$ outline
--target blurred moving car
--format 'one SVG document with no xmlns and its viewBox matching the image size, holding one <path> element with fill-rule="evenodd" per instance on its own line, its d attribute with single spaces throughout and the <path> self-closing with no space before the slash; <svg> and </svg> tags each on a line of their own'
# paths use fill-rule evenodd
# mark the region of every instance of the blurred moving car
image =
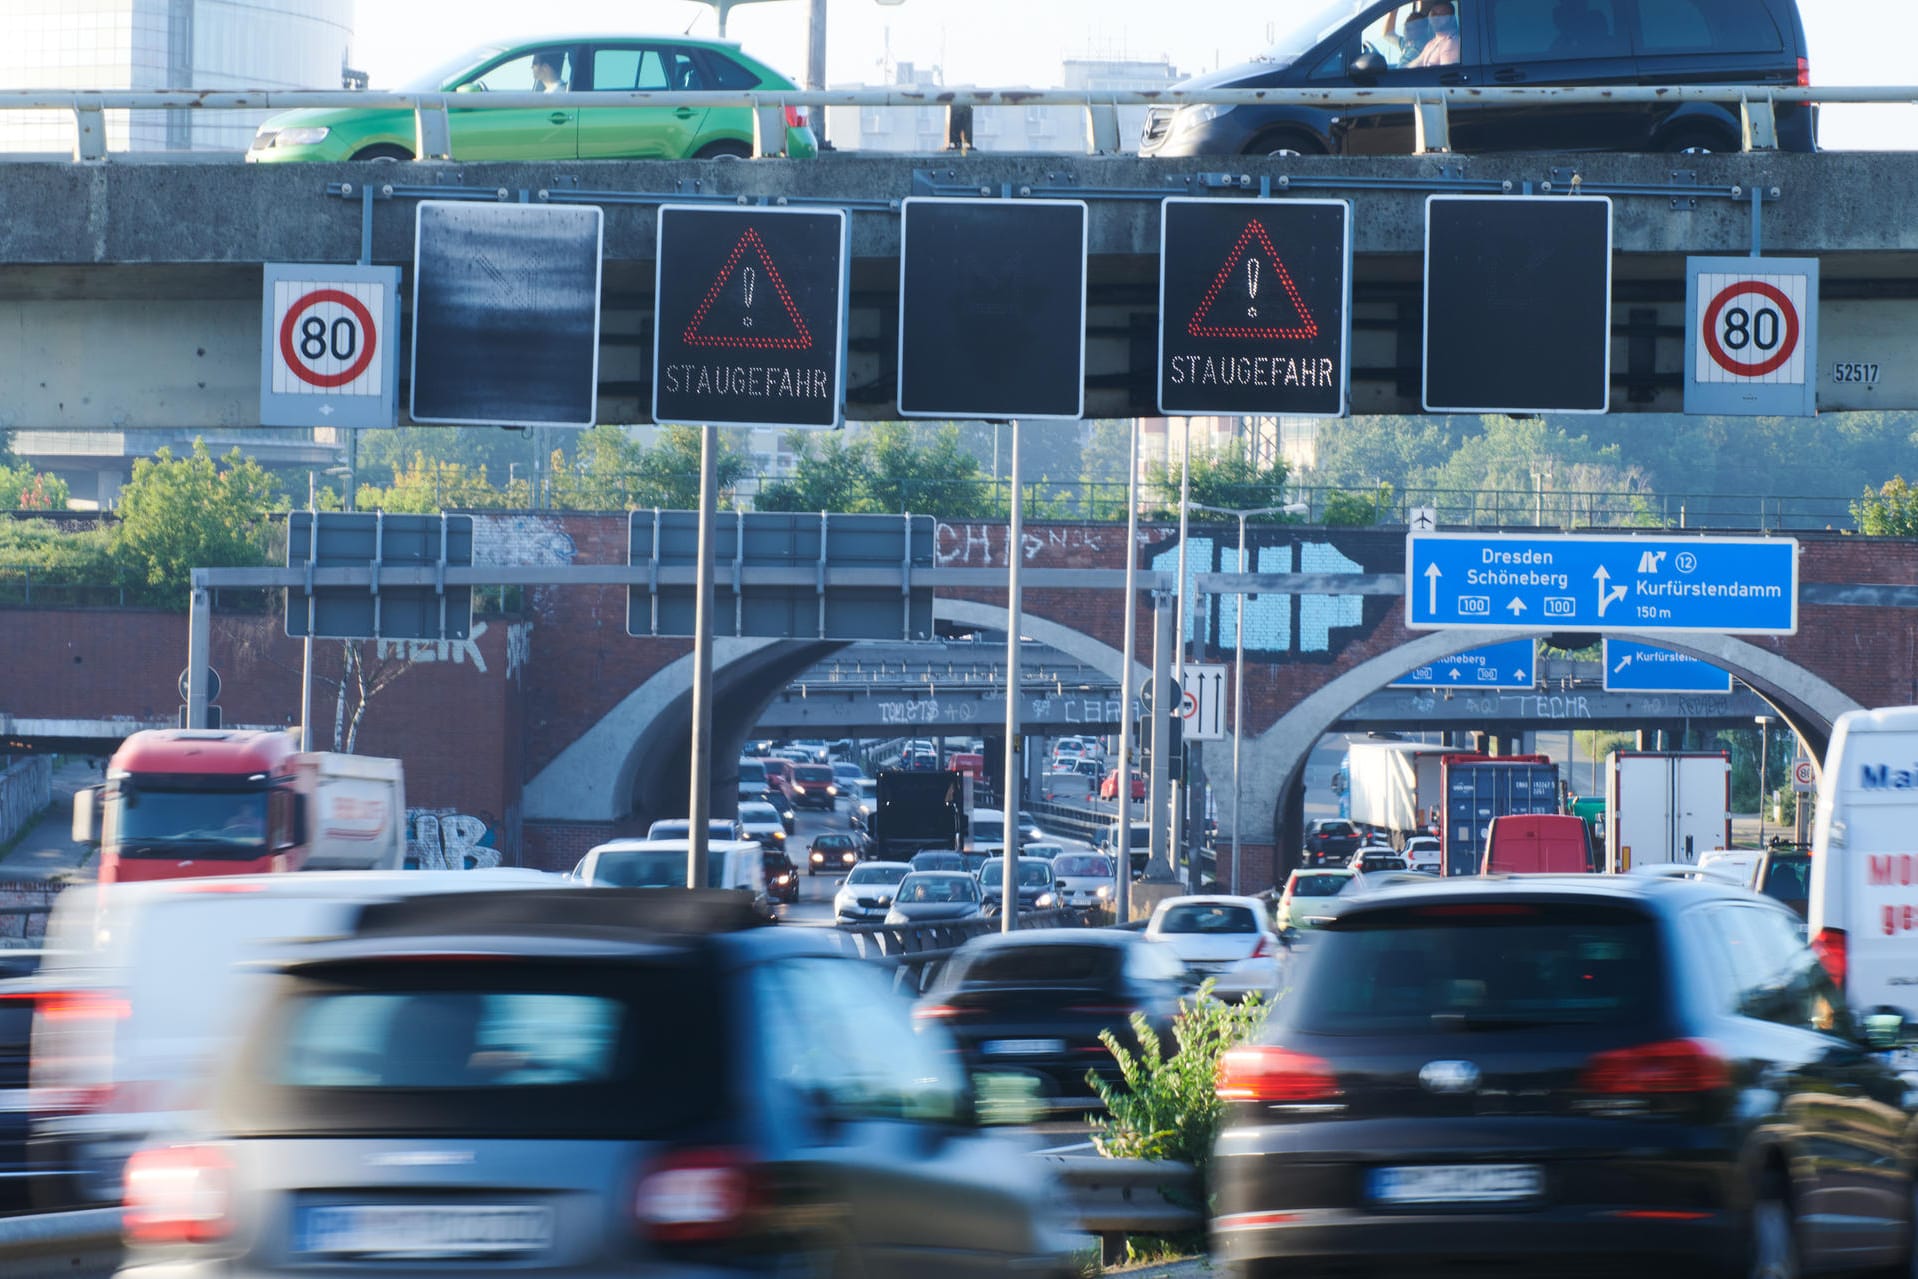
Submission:
<svg viewBox="0 0 1918 1279">
<path fill-rule="evenodd" d="M 1309 867 L 1345 865 L 1353 853 L 1357 852 L 1363 842 L 1361 832 L 1352 822 L 1342 819 L 1316 819 L 1307 824 L 1304 843 L 1302 864 Z"/>
<path fill-rule="evenodd" d="M 833 906 L 835 923 L 873 923 L 884 922 L 893 905 L 899 885 L 911 872 L 911 867 L 905 862 L 869 861 L 853 867 L 835 895 Z"/>
<path fill-rule="evenodd" d="M 1021 809 L 1016 815 L 1019 835 L 1022 842 L 1047 839 L 1051 837 L 1039 826 L 1035 816 Z"/>
<path fill-rule="evenodd" d="M 1227 1109 L 1214 1166 L 1213 1256 L 1238 1273 L 1274 1273 L 1441 1256 L 1463 1273 L 1632 1273 L 1632 1267 L 1767 1276 L 1912 1264 L 1914 1181 L 1909 1087 L 1885 1055 L 1908 1031 L 1901 1015 L 1868 1029 L 1853 1017 L 1786 909 L 1709 876 L 1652 875 L 1429 879 L 1367 895 L 1324 931 L 1257 1042 L 1224 1056 L 1217 1089 Z"/>
<path fill-rule="evenodd" d="M 1044 859 L 1021 857 L 1014 858 L 1017 881 L 1017 911 L 1025 911 L 1053 909 L 1059 905 L 1052 863 Z M 989 914 L 1004 909 L 1004 878 L 1005 858 L 991 856 L 982 863 L 977 873 L 984 901 L 983 907 Z"/>
<path fill-rule="evenodd" d="M 835 761 L 830 764 L 842 800 L 854 799 L 854 791 L 857 783 L 866 779 L 863 771 L 858 764 L 845 761 Z"/>
<path fill-rule="evenodd" d="M 1213 980 L 1215 998 L 1235 1002 L 1253 994 L 1269 1001 L 1278 991 L 1280 940 L 1266 922 L 1264 905 L 1258 898 L 1225 896 L 1186 896 L 1165 899 L 1155 908 L 1143 933 L 1147 939 L 1168 946 L 1197 978 Z"/>
<path fill-rule="evenodd" d="M 945 1025 L 956 1039 L 971 1070 L 1015 1070 L 1036 1079 L 1054 1108 L 1068 1108 L 1092 1100 L 1086 1077 L 1088 1069 L 1109 1082 L 1120 1077 L 1117 1064 L 1098 1036 L 1109 1030 L 1124 1044 L 1136 1045 L 1128 1019 L 1137 1011 L 1167 1043 L 1180 1000 L 1196 985 L 1175 953 L 1132 932 L 1096 929 L 1048 930 L 985 935 L 968 941 L 949 962 L 914 1010 L 920 1020 Z"/>
<path fill-rule="evenodd" d="M 577 863 L 570 877 L 594 886 L 626 888 L 687 888 L 690 873 L 691 843 L 685 839 L 616 839 L 594 847 Z M 739 892 L 769 917 L 772 909 L 764 869 L 764 846 L 756 840 L 713 840 L 708 843 L 705 888 Z"/>
<path fill-rule="evenodd" d="M 794 807 L 806 807 L 829 812 L 836 810 L 839 791 L 836 777 L 828 764 L 795 764 L 793 772 L 792 794 Z"/>
<path fill-rule="evenodd" d="M 284 958 L 265 1009 L 238 1053 L 229 1053 L 208 1114 L 181 1142 L 144 1149 L 129 1165 L 125 1279 L 213 1279 L 229 1275 L 534 1273 L 553 1276 L 809 1274 L 815 1266 L 883 1279 L 946 1273 L 1074 1274 L 1065 1208 L 1043 1163 L 979 1126 L 972 1089 L 942 1027 L 915 1024 L 877 965 L 842 956 L 821 930 L 761 927 L 733 902 L 694 893 L 604 891 L 542 895 L 454 895 L 413 910 L 366 910 L 351 935 Z"/>
<path fill-rule="evenodd" d="M 1062 851 L 1051 859 L 1055 885 L 1060 907 L 1067 908 L 1110 910 L 1115 890 L 1115 862 L 1108 856 L 1094 852 Z"/>
<path fill-rule="evenodd" d="M 817 835 L 812 839 L 807 860 L 807 872 L 810 877 L 823 873 L 836 873 L 854 868 L 861 860 L 861 844 L 851 832 L 830 832 Z"/>
<path fill-rule="evenodd" d="M 147 1141 L 166 1142 L 179 1133 L 261 998 L 265 979 L 259 966 L 314 938 L 343 932 L 365 903 L 433 893 L 550 890 L 574 886 L 564 877 L 523 869 L 495 868 L 469 871 L 307 872 L 67 888 L 56 900 L 48 924 L 44 963 L 16 994 L 32 994 L 31 1086 L 35 1100 L 29 1143 L 34 1203 L 42 1209 L 119 1203 L 124 1160 Z"/>
<path fill-rule="evenodd" d="M 31 1107 L 29 1093 L 30 1042 L 36 1000 L 30 979 L 38 969 L 46 952 L 41 950 L 0 948 L 0 1211 L 14 1211 L 28 1206 L 32 1167 L 28 1151 Z"/>
<path fill-rule="evenodd" d="M 685 818 L 658 820 L 650 824 L 645 838 L 649 840 L 684 840 L 690 838 L 690 820 Z M 737 820 L 726 818 L 713 818 L 708 821 L 709 840 L 735 841 L 749 838 L 744 828 Z"/>
<path fill-rule="evenodd" d="M 790 904 L 797 902 L 799 894 L 799 879 L 797 867 L 784 850 L 764 850 L 762 858 L 767 895 L 774 900 Z"/>
<path fill-rule="evenodd" d="M 738 809 L 738 819 L 745 838 L 756 840 L 767 849 L 783 849 L 787 846 L 788 832 L 780 818 L 779 809 L 772 803 L 763 801 L 741 802 Z"/>
<path fill-rule="evenodd" d="M 962 870 L 950 871 L 913 871 L 899 881 L 884 922 L 890 926 L 930 922 L 945 922 L 976 917 L 981 913 L 981 895 L 977 881 Z"/>
</svg>

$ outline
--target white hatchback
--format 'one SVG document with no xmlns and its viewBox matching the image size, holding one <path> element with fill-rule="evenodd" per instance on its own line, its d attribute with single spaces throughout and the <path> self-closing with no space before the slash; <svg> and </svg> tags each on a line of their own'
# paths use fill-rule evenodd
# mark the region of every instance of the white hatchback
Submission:
<svg viewBox="0 0 1918 1279">
<path fill-rule="evenodd" d="M 1278 991 L 1281 943 L 1267 923 L 1264 903 L 1257 898 L 1228 896 L 1188 896 L 1165 899 L 1155 910 L 1145 930 L 1146 939 L 1169 946 L 1196 976 L 1213 980 L 1215 997 L 1235 1001 L 1254 994 L 1268 1000 Z"/>
</svg>

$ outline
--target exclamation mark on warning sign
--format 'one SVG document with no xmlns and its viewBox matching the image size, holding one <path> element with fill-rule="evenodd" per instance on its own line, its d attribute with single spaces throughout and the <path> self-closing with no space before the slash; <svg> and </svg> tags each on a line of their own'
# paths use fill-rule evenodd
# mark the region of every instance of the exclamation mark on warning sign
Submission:
<svg viewBox="0 0 1918 1279">
<path fill-rule="evenodd" d="M 743 268 L 741 274 L 743 287 L 744 303 L 749 313 L 743 317 L 743 326 L 749 328 L 753 325 L 753 319 L 750 313 L 753 302 L 756 278 L 756 273 L 754 267 L 748 266 Z"/>
<path fill-rule="evenodd" d="M 1255 256 L 1247 259 L 1248 290 L 1249 298 L 1252 304 L 1248 306 L 1247 311 L 1248 318 L 1257 318 L 1258 312 L 1256 301 L 1259 284 L 1260 262 Z"/>
</svg>

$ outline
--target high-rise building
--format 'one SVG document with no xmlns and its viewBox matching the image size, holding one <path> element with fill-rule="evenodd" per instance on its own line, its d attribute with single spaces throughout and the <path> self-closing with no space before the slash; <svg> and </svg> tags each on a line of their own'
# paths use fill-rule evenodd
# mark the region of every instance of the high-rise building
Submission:
<svg viewBox="0 0 1918 1279">
<path fill-rule="evenodd" d="M 339 89 L 353 34 L 354 0 L 0 0 L 0 84 L 14 89 L 149 90 Z M 143 111 L 109 113 L 106 140 L 110 150 L 245 150 L 264 112 Z M 0 112 L 0 152 L 71 151 L 76 127 L 71 112 Z"/>
</svg>

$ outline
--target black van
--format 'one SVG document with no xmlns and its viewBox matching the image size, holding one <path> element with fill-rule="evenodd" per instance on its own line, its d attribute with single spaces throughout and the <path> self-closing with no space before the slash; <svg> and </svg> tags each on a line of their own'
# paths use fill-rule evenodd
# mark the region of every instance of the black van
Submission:
<svg viewBox="0 0 1918 1279">
<path fill-rule="evenodd" d="M 1807 47 L 1796 0 L 1320 0 L 1273 48 L 1254 60 L 1183 81 L 1177 88 L 1273 88 L 1304 89 L 1544 86 L 1809 85 Z M 1741 125 L 1735 106 L 1707 102 L 1495 105 L 1455 100 L 1448 108 L 1452 149 L 1464 153 L 1509 151 L 1721 152 L 1741 149 Z M 1409 106 L 1356 103 L 1323 105 L 1162 105 L 1148 111 L 1140 154 L 1173 157 L 1238 154 L 1411 154 L 1414 146 L 1414 116 Z M 1815 107 L 1781 103 L 1777 110 L 1778 146 L 1787 151 L 1815 151 Z"/>
</svg>

